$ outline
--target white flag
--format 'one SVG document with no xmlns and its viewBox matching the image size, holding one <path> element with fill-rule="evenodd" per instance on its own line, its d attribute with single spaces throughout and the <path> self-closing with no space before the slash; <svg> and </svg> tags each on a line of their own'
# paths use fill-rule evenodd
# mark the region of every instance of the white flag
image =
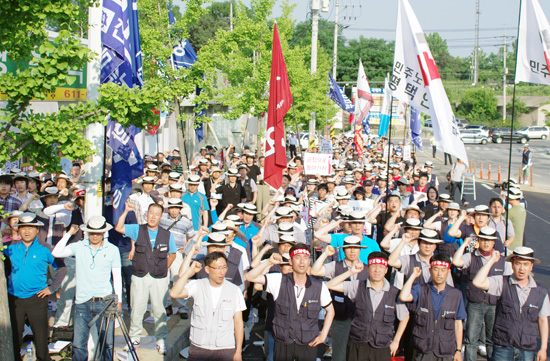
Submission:
<svg viewBox="0 0 550 361">
<path fill-rule="evenodd" d="M 458 158 L 468 164 L 467 154 L 458 129 L 453 112 L 446 94 L 436 65 L 421 27 L 410 5 L 408 0 L 399 0 L 393 73 L 389 85 L 393 92 L 393 96 L 406 103 L 429 115 L 432 120 L 434 136 L 437 148 Z"/>
<path fill-rule="evenodd" d="M 550 75 L 549 70 L 550 66 L 550 62 L 548 49 L 550 48 L 550 26 L 538 1 L 539 0 L 523 0 L 520 12 L 520 17 L 517 60 L 515 78 L 516 83 L 523 82 L 550 85 Z"/>
<path fill-rule="evenodd" d="M 363 67 L 361 60 L 360 59 L 359 66 L 357 82 L 357 97 L 355 105 L 355 122 L 362 124 L 363 120 L 368 114 L 373 104 L 373 98 L 370 90 L 370 86 Z"/>
</svg>

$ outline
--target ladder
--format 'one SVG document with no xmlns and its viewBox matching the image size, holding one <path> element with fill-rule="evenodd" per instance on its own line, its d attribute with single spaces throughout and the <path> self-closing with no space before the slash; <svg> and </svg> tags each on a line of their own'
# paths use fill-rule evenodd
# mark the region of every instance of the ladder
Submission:
<svg viewBox="0 0 550 361">
<path fill-rule="evenodd" d="M 462 178 L 461 195 L 461 199 L 464 199 L 464 195 L 473 195 L 473 199 L 475 202 L 476 198 L 475 173 L 465 173 Z"/>
</svg>

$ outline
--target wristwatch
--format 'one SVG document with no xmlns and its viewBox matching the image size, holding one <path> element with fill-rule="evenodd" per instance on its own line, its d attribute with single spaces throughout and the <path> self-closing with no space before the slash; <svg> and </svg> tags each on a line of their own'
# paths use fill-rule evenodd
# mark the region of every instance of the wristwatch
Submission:
<svg viewBox="0 0 550 361">
<path fill-rule="evenodd" d="M 461 352 L 463 351 L 459 348 L 457 348 L 456 350 L 455 348 L 455 353 L 457 352 Z"/>
</svg>

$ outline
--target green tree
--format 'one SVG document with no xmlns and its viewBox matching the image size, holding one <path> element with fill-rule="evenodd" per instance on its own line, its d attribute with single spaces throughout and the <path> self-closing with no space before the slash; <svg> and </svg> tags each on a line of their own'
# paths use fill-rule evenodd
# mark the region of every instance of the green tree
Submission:
<svg viewBox="0 0 550 361">
<path fill-rule="evenodd" d="M 206 91 L 202 92 L 197 102 L 210 101 L 221 103 L 230 107 L 227 117 L 233 120 L 246 113 L 258 116 L 267 111 L 269 96 L 269 82 L 271 67 L 271 57 L 273 26 L 271 15 L 275 0 L 252 0 L 249 9 L 240 2 L 234 10 L 234 31 L 218 30 L 215 37 L 201 48 L 195 68 L 206 76 L 207 82 Z M 298 45 L 291 48 L 288 43 L 294 28 L 290 13 L 294 7 L 284 3 L 282 16 L 277 20 L 277 24 L 290 82 L 298 122 L 305 125 L 309 120 L 313 111 L 320 115 L 328 114 L 327 118 L 332 118 L 335 113 L 334 107 L 326 101 L 327 83 L 326 73 L 330 66 L 328 56 L 319 53 L 318 62 L 318 72 L 310 76 L 309 54 L 311 48 Z M 285 119 L 288 124 L 294 124 L 293 114 L 290 110 Z"/>
<path fill-rule="evenodd" d="M 233 8 L 236 9 L 236 1 L 225 1 L 223 2 L 215 2 L 210 5 L 205 12 L 197 22 L 189 26 L 189 40 L 196 52 L 199 52 L 202 47 L 211 39 L 215 37 L 217 31 L 221 29 L 228 30 L 230 29 L 230 5 L 233 4 Z"/>
<path fill-rule="evenodd" d="M 491 124 L 495 120 L 499 118 L 499 115 L 497 109 L 497 100 L 492 91 L 484 90 L 470 90 L 465 93 L 457 110 L 459 116 L 466 118 L 468 121 L 487 124 Z"/>
<path fill-rule="evenodd" d="M 7 98 L 7 106 L 0 111 L 0 140 L 4 146 L 0 148 L 0 163 L 25 157 L 39 168 L 54 171 L 59 169 L 60 156 L 72 159 L 84 159 L 92 154 L 90 142 L 85 139 L 83 132 L 89 123 L 98 122 L 105 123 L 106 114 L 110 114 L 115 119 L 125 125 L 132 124 L 142 127 L 152 120 L 151 109 L 159 105 L 159 89 L 151 88 L 129 90 L 113 84 L 108 84 L 100 88 L 99 99 L 95 102 L 85 102 L 61 107 L 57 113 L 49 114 L 34 113 L 29 107 L 31 100 L 43 100 L 59 86 L 70 85 L 75 81 L 75 77 L 69 75 L 70 69 L 82 69 L 92 56 L 87 48 L 81 45 L 79 40 L 71 35 L 80 32 L 81 24 L 86 21 L 87 15 L 80 3 L 69 0 L 62 0 L 54 2 L 43 0 L 34 1 L 32 6 L 25 0 L 15 0 L 7 2 L 0 2 L 0 13 L 13 15 L 0 17 L 0 52 L 7 51 L 9 59 L 13 59 L 19 64 L 16 72 L 0 75 L 0 90 Z M 58 24 L 59 35 L 52 42 L 48 38 L 47 28 L 50 21 Z M 27 66 L 32 58 L 33 66 Z M 36 56 L 30 54 L 33 50 Z"/>
<path fill-rule="evenodd" d="M 443 80 L 468 79 L 470 72 L 468 60 L 458 57 L 452 57 L 449 52 L 447 43 L 437 32 L 426 35 L 426 38 L 435 62 L 438 68 L 440 74 Z"/>
<path fill-rule="evenodd" d="M 351 81 L 355 82 L 357 78 L 359 59 L 361 59 L 367 76 L 371 82 L 381 82 L 383 88 L 383 82 L 386 74 L 391 72 L 392 68 L 394 53 L 394 42 L 388 42 L 384 39 L 368 38 L 361 36 L 357 39 L 353 39 L 349 40 L 347 46 L 338 52 L 338 78 L 343 81 Z"/>
</svg>

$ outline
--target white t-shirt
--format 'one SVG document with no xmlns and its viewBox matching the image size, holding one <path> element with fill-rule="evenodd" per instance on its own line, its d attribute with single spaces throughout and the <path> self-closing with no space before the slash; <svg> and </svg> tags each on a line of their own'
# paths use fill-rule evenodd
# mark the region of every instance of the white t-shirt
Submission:
<svg viewBox="0 0 550 361">
<path fill-rule="evenodd" d="M 267 284 L 266 291 L 272 294 L 274 300 L 277 300 L 279 293 L 281 285 L 283 275 L 280 273 L 270 273 L 265 275 Z M 332 301 L 330 293 L 325 283 L 323 281 L 320 298 L 320 303 L 322 307 L 327 307 Z M 294 290 L 296 298 L 296 304 L 298 311 L 299 309 L 305 294 L 305 287 L 302 288 L 295 285 Z"/>
</svg>

